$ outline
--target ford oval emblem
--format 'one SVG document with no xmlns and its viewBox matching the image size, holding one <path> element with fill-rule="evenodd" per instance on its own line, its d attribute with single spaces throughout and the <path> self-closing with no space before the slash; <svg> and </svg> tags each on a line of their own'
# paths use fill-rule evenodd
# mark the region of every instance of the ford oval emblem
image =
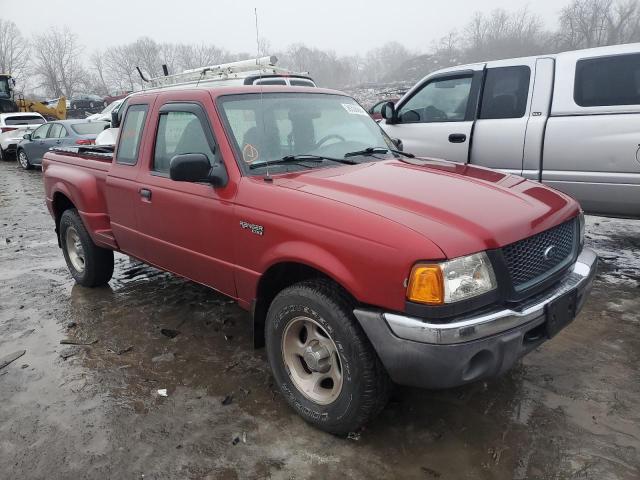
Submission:
<svg viewBox="0 0 640 480">
<path fill-rule="evenodd" d="M 543 255 L 545 261 L 548 261 L 552 259 L 553 258 L 553 254 L 556 248 L 555 245 L 551 245 L 544 250 Z"/>
</svg>

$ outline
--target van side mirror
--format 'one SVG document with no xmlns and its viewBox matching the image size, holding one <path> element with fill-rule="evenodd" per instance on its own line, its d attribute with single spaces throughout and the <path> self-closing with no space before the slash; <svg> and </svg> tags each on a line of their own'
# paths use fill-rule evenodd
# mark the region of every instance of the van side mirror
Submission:
<svg viewBox="0 0 640 480">
<path fill-rule="evenodd" d="M 395 146 L 398 151 L 403 151 L 403 143 L 401 139 L 397 138 L 391 138 L 392 142 Z"/>
<path fill-rule="evenodd" d="M 23 139 L 29 141 L 31 140 L 31 134 L 29 133 L 27 133 L 23 135 Z"/>
<path fill-rule="evenodd" d="M 118 111 L 112 111 L 111 114 L 111 128 L 119 128 L 120 126 L 120 119 L 118 113 Z"/>
<path fill-rule="evenodd" d="M 212 167 L 207 156 L 201 153 L 188 153 L 174 156 L 170 161 L 169 175 L 172 180 L 176 181 L 193 182 L 205 182 L 210 183 L 215 187 L 224 187 L 228 182 L 228 176 L 225 168 L 223 164 L 219 161 Z"/>
<path fill-rule="evenodd" d="M 382 117 L 390 124 L 397 122 L 397 112 L 395 108 L 395 104 L 392 102 L 386 102 L 383 106 L 382 104 L 381 113 Z"/>
</svg>

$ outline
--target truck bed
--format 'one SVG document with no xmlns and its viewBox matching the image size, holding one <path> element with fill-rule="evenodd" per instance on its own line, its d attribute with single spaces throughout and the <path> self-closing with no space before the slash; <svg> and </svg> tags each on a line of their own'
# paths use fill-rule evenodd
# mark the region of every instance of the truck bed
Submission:
<svg viewBox="0 0 640 480">
<path fill-rule="evenodd" d="M 59 185 L 65 184 L 65 188 L 58 195 L 63 194 L 76 206 L 80 215 L 84 221 L 93 240 L 98 245 L 109 248 L 117 249 L 117 244 L 112 234 L 105 193 L 107 176 L 113 159 L 113 147 L 95 146 L 81 146 L 77 147 L 65 147 L 53 148 L 44 155 L 42 167 L 44 172 L 45 192 L 51 192 L 54 184 Z M 57 199 L 47 197 L 47 204 L 50 211 L 54 212 Z"/>
</svg>

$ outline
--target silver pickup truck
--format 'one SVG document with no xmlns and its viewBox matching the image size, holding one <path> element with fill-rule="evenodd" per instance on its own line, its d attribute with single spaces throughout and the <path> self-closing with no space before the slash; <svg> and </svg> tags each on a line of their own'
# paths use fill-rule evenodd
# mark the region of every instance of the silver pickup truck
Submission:
<svg viewBox="0 0 640 480">
<path fill-rule="evenodd" d="M 395 106 L 391 103 L 383 105 L 381 126 L 391 136 L 401 140 L 406 152 L 495 168 L 536 180 L 572 195 L 588 213 L 625 217 L 640 217 L 640 43 L 573 51 L 552 55 L 503 60 L 453 67 L 434 72 L 420 81 Z"/>
</svg>

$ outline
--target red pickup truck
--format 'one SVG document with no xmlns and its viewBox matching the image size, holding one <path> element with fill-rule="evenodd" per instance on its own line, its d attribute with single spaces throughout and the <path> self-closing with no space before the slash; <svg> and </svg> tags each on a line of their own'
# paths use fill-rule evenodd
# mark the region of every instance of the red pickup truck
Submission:
<svg viewBox="0 0 640 480">
<path fill-rule="evenodd" d="M 283 397 L 305 420 L 339 436 L 360 429 L 385 406 L 392 382 L 428 388 L 447 388 L 499 374 L 571 322 L 583 304 L 595 273 L 597 256 L 583 245 L 584 222 L 578 204 L 566 195 L 522 178 L 474 166 L 420 158 L 400 151 L 354 99 L 338 92 L 313 88 L 243 86 L 159 91 L 131 95 L 121 110 L 120 134 L 114 153 L 82 147 L 48 151 L 43 167 L 47 203 L 68 268 L 78 284 L 89 287 L 106 284 L 113 274 L 113 250 L 121 252 L 224 293 L 250 312 L 256 346 L 266 344 L 268 360 Z"/>
</svg>

